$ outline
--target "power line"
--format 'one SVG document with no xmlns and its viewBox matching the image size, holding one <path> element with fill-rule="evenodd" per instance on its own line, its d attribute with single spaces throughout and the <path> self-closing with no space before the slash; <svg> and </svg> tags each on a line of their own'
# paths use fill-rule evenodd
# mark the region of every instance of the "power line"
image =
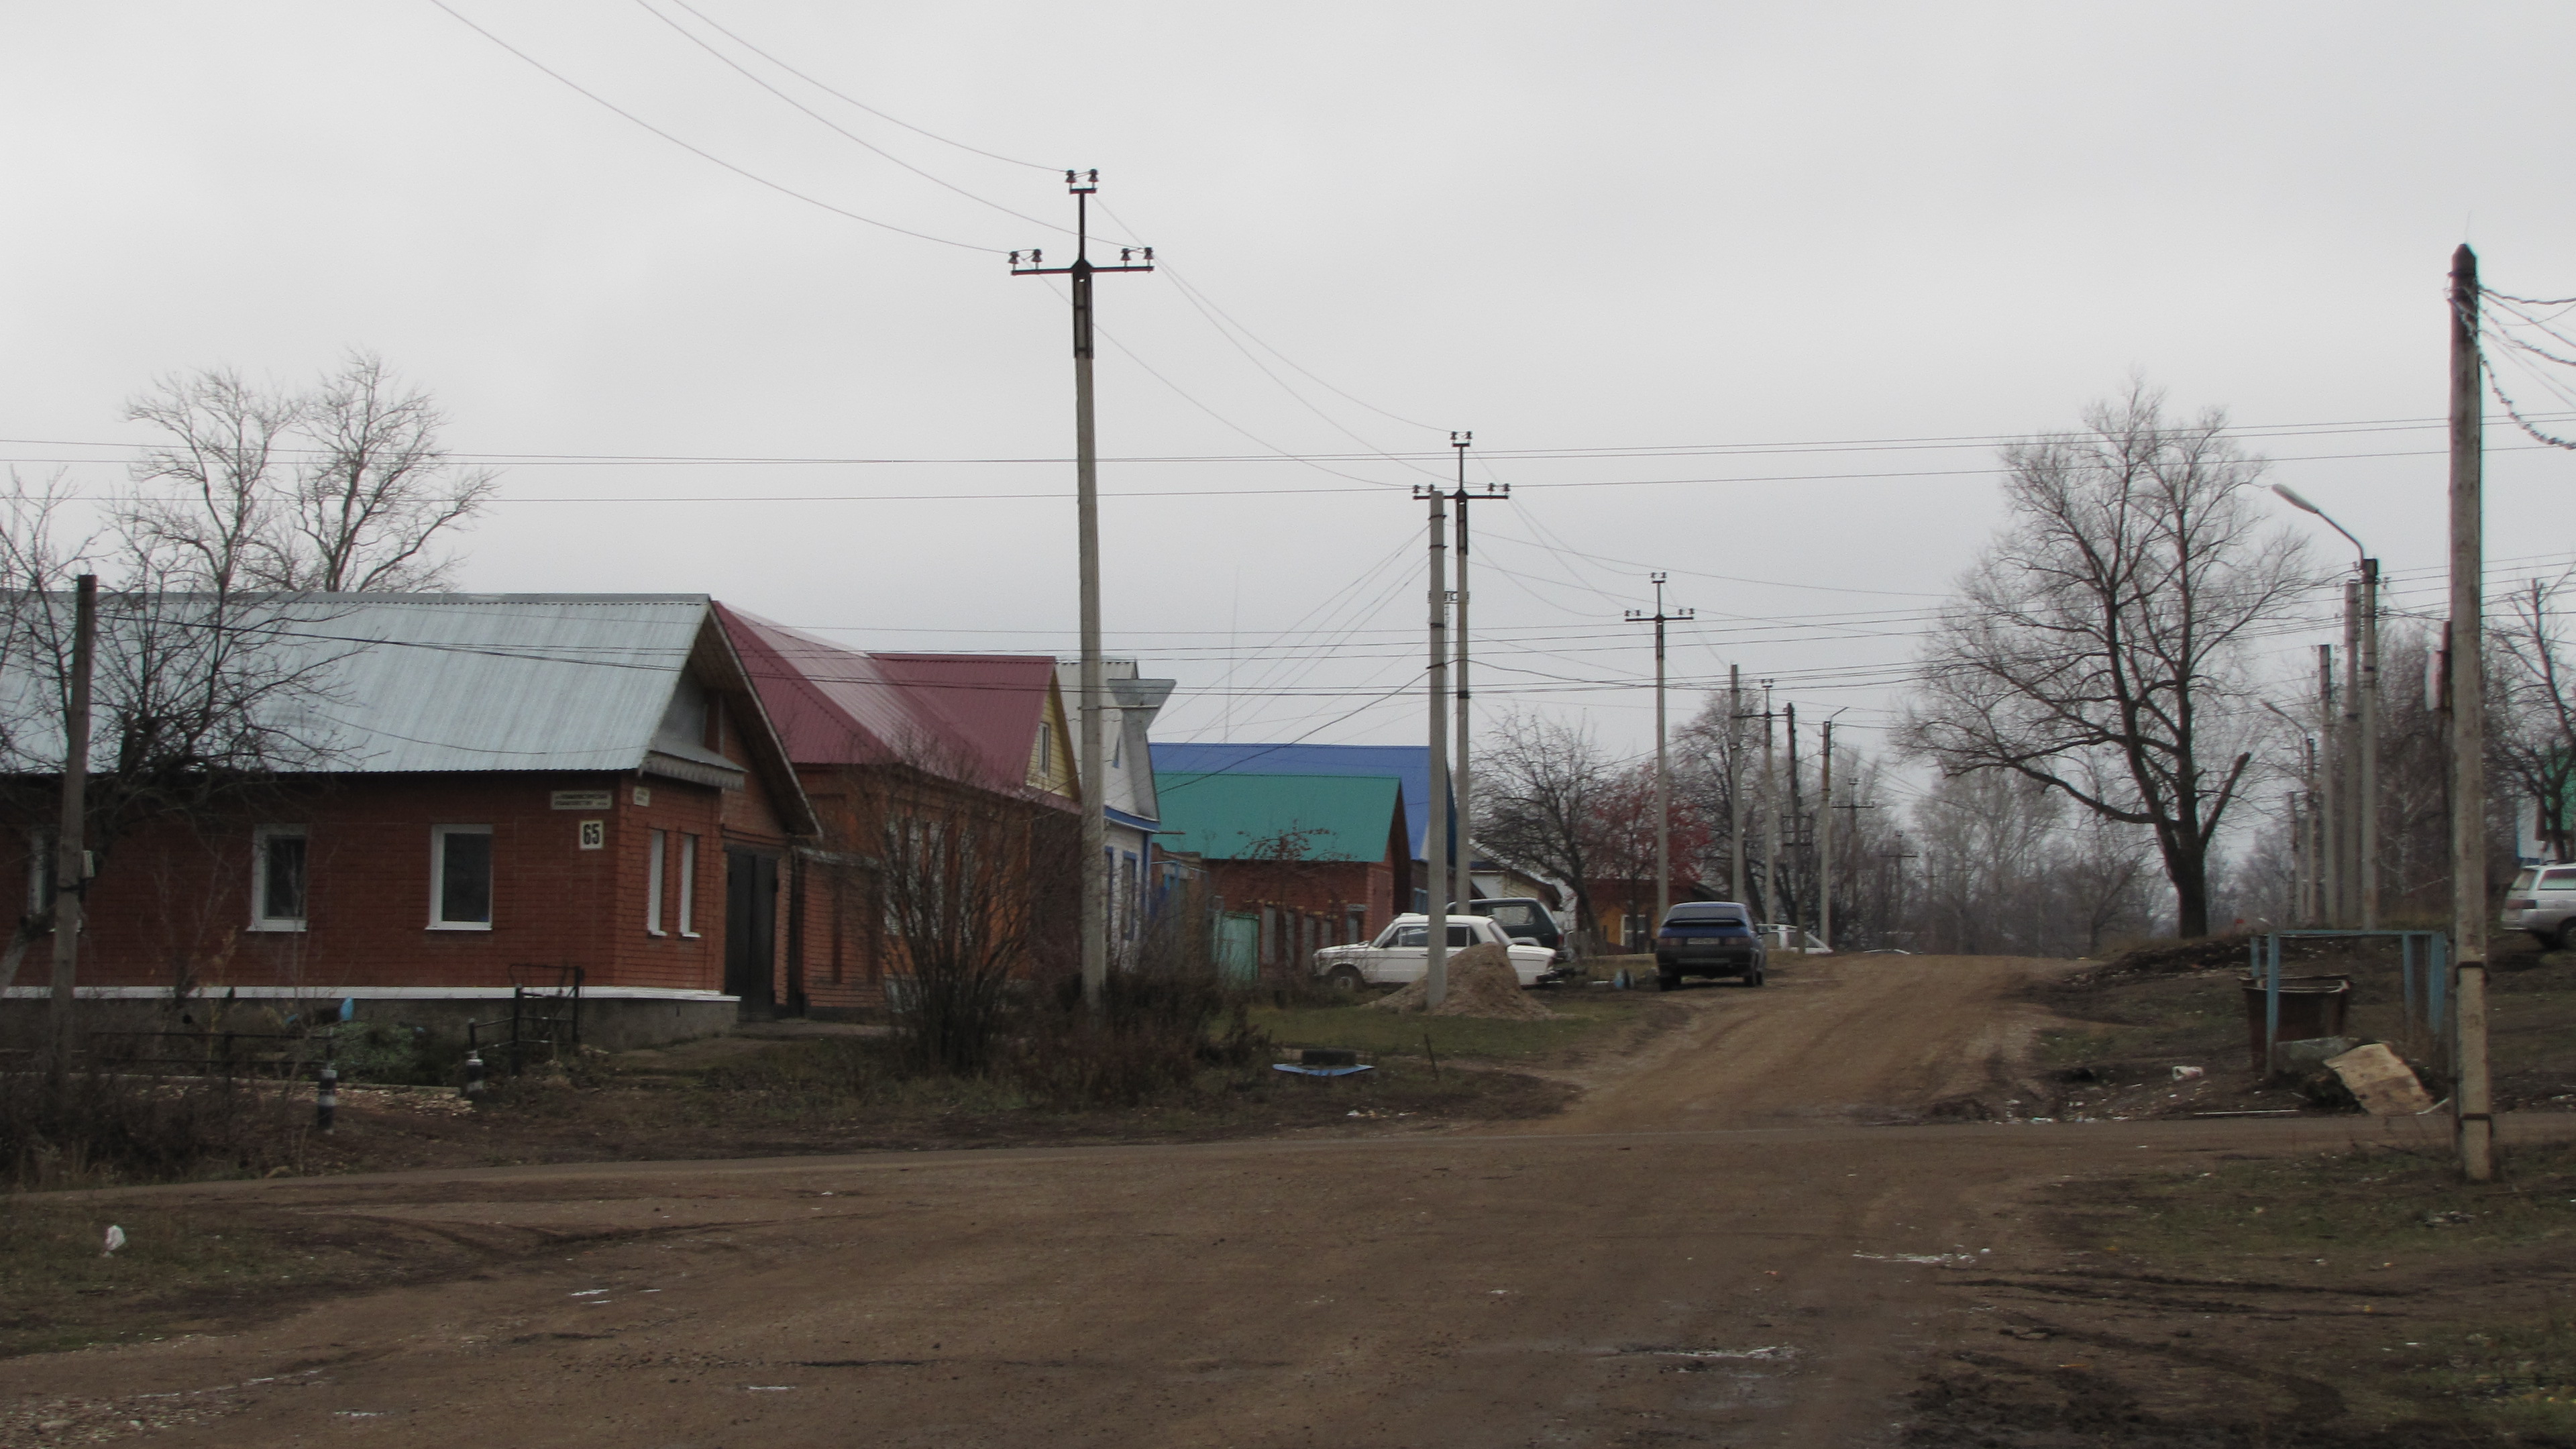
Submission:
<svg viewBox="0 0 2576 1449">
<path fill-rule="evenodd" d="M 1069 495 L 1058 489 L 918 493 L 768 494 L 504 495 L 491 500 L 494 505 L 585 506 L 950 502 L 1059 500 Z M 1997 476 L 2009 469 L 1987 468 L 1673 478 L 1621 478 L 1515 483 L 1515 489 L 1544 490 L 1677 487 L 1717 487 L 1783 483 L 1869 482 Z M 1299 462 L 1352 482 L 1355 486 L 1286 486 L 1102 490 L 1102 498 L 1211 498 L 1372 494 L 1408 485 L 1368 479 L 1326 468 L 1301 455 L 1281 454 L 1282 460 Z M 2446 455 L 2443 449 L 2294 456 L 2269 462 L 2337 462 Z M 1188 395 L 1122 345 L 1111 341 L 1172 390 L 1236 431 L 1245 431 Z M 1670 571 L 1726 581 L 1795 588 L 1814 586 L 1675 569 Z M 0 457 L 0 464 L 99 463 L 106 459 L 49 459 Z M 2487 453 L 2559 451 L 2550 445 L 2534 444 L 2526 447 L 2488 448 Z M 1591 555 L 1600 561 L 1625 564 L 1634 562 Z M 1840 588 L 1836 592 L 1897 592 Z"/>
<path fill-rule="evenodd" d="M 631 123 L 680 148 L 751 182 L 841 217 L 895 233 L 948 246 L 994 255 L 1001 255 L 1008 249 L 959 241 L 874 218 L 833 204 L 772 180 L 706 150 L 638 116 L 557 71 L 455 10 L 446 0 L 428 0 L 436 8 L 540 72 Z"/>
<path fill-rule="evenodd" d="M 1025 161 L 960 142 L 902 119 L 859 100 L 792 66 L 706 15 L 684 0 L 670 0 L 678 7 L 750 52 L 790 75 L 848 104 L 890 123 L 945 145 L 1003 163 L 1053 173 L 1061 172 L 1063 167 Z"/>
<path fill-rule="evenodd" d="M 634 454 L 494 450 L 449 452 L 453 461 L 491 466 L 555 466 L 1060 466 L 1074 461 L 1070 457 L 1045 455 L 1000 456 L 888 457 L 852 455 Z M 1648 447 L 1601 445 L 1494 449 L 1485 457 L 1535 461 L 1649 457 L 1748 456 L 1818 452 L 1925 451 L 1998 446 L 2021 440 L 2015 433 L 1927 439 L 1865 439 L 1663 445 Z M 1274 449 L 1252 454 L 1159 454 L 1103 456 L 1102 462 L 1185 465 L 1346 462 L 1435 460 L 1446 455 L 1434 452 L 1290 452 Z M 2254 425 L 2226 430 L 2226 435 L 2238 438 L 2341 435 L 2431 429 L 2446 425 L 2443 419 L 2394 419 L 2333 423 Z M 133 442 L 44 438 L 0 438 L 0 446 L 84 448 L 130 452 L 142 445 Z M 5 461 L 32 463 L 76 463 L 106 461 L 92 458 L 19 458 Z M 278 457 L 317 455 L 318 449 L 278 448 Z M 2576 419 L 2576 412 L 2532 414 L 2541 421 Z M 2486 427 L 2511 427 L 2508 420 L 2488 419 Z M 2309 461 L 2297 457 L 2267 461 Z"/>
<path fill-rule="evenodd" d="M 651 5 L 648 0 L 634 0 L 638 7 L 726 66 L 792 108 L 836 134 L 887 161 L 956 194 L 1025 222 L 1071 235 L 1069 228 L 1022 212 L 959 186 L 894 154 L 843 127 L 779 89 Z"/>
</svg>

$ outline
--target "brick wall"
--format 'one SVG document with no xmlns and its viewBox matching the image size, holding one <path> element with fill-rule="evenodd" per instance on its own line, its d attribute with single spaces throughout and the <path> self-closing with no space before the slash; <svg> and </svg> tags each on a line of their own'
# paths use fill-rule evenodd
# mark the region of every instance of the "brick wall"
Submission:
<svg viewBox="0 0 2576 1449">
<path fill-rule="evenodd" d="M 785 852 L 776 812 L 756 776 L 739 791 L 619 774 L 351 775 L 288 785 L 257 815 L 204 824 L 165 822 L 115 843 L 91 889 L 81 971 L 84 984 L 165 986 L 186 972 L 204 988 L 232 984 L 336 986 L 508 986 L 513 966 L 580 965 L 590 984 L 716 990 L 723 980 L 726 842 Z M 431 929 L 432 827 L 440 825 L 489 825 L 493 844 L 492 920 L 490 930 Z M 306 929 L 259 931 L 252 920 L 253 837 L 260 825 L 302 826 L 308 841 Z M 646 892 L 650 831 L 666 831 L 662 935 L 647 929 Z M 681 839 L 698 839 L 690 936 L 679 932 Z M 0 879 L 25 900 L 26 841 L 0 842 Z M 607 809 L 553 809 L 553 791 L 607 791 Z M 581 848 L 584 821 L 601 823 L 599 848 Z M 41 978 L 22 968 L 22 985 Z"/>
</svg>

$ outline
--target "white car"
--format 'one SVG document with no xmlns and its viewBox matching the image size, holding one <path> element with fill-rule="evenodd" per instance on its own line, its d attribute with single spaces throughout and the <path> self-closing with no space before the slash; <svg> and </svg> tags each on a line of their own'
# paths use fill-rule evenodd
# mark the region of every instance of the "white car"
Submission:
<svg viewBox="0 0 2576 1449">
<path fill-rule="evenodd" d="M 1314 953 L 1314 974 L 1339 988 L 1349 990 L 1365 985 L 1406 985 L 1420 978 L 1427 969 L 1428 919 L 1424 914 L 1398 915 L 1372 944 L 1328 947 Z M 1522 987 L 1533 986 L 1555 973 L 1554 952 L 1543 946 L 1515 942 L 1492 920 L 1481 916 L 1452 916 L 1447 920 L 1447 936 L 1451 953 L 1482 943 L 1505 947 Z"/>
</svg>

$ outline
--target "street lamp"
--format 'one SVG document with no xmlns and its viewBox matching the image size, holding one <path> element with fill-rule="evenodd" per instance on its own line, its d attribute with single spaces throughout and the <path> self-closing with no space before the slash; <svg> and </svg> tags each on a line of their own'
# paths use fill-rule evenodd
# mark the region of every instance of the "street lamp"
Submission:
<svg viewBox="0 0 2576 1449">
<path fill-rule="evenodd" d="M 2379 913 L 2377 854 L 2378 655 L 2377 608 L 2379 562 L 2355 536 L 2318 506 L 2286 485 L 2275 483 L 2271 489 L 2290 505 L 2320 518 L 2355 547 L 2359 566 L 2358 609 L 2348 608 L 2348 622 L 2357 623 L 2359 645 L 2353 684 L 2348 689 L 2348 716 L 2357 715 L 2359 744 L 2358 783 L 2350 809 L 2356 829 L 2360 929 L 2377 930 Z M 2353 647 L 2352 629 L 2347 630 L 2347 650 Z"/>
</svg>

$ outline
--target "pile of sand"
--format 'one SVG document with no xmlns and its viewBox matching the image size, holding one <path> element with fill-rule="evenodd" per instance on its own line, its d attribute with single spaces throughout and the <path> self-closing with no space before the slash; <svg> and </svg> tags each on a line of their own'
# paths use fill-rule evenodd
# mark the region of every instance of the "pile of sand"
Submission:
<svg viewBox="0 0 2576 1449">
<path fill-rule="evenodd" d="M 1429 1014 L 1529 1020 L 1554 1019 L 1558 1015 L 1523 991 L 1505 948 L 1488 943 L 1468 947 L 1446 957 L 1446 995 L 1441 1005 Z M 1370 1008 L 1400 1012 L 1423 1012 L 1428 978 L 1422 978 L 1370 1004 Z"/>
</svg>

